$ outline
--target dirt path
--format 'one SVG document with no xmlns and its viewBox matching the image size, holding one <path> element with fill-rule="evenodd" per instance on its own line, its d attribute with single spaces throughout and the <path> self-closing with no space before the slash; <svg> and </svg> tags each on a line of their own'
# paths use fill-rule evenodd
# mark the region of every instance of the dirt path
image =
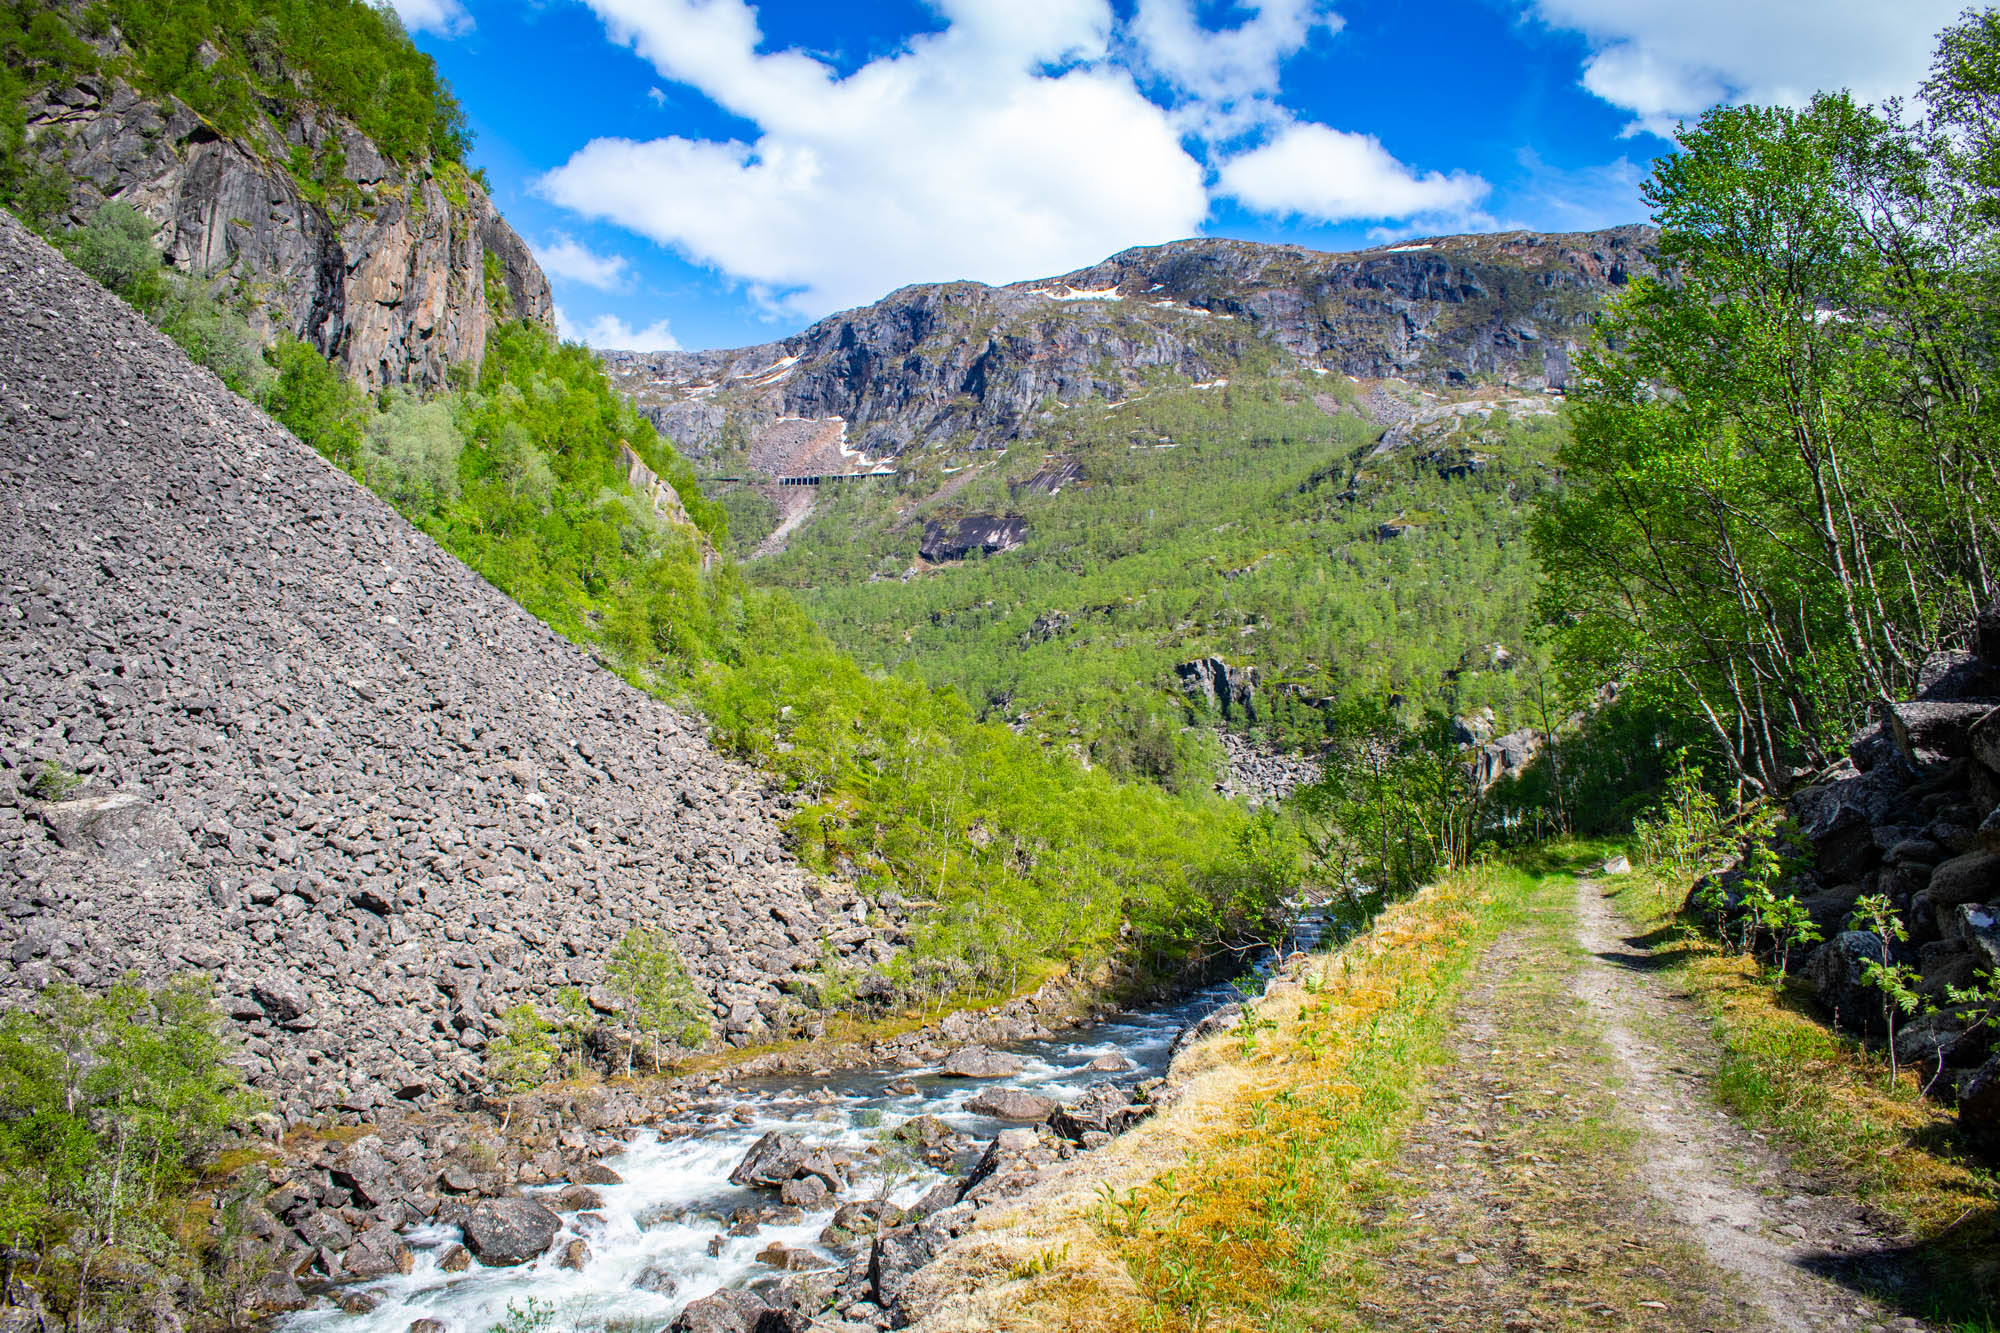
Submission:
<svg viewBox="0 0 2000 1333">
<path fill-rule="evenodd" d="M 1575 995 L 1587 1005 L 1622 1083 L 1620 1105 L 1637 1129 L 1637 1175 L 1674 1225 L 1753 1300 L 1764 1327 L 1777 1330 L 1921 1328 L 1917 1320 L 1898 1316 L 1858 1291 L 1891 1289 L 1897 1284 L 1893 1252 L 1903 1242 L 1881 1218 L 1839 1197 L 1811 1192 L 1812 1183 L 1796 1176 L 1766 1141 L 1714 1107 L 1698 1071 L 1714 1068 L 1717 1057 L 1706 1031 L 1649 973 L 1655 965 L 1645 941 L 1632 939 L 1597 883 L 1578 881 L 1575 935 L 1587 956 L 1574 978 Z"/>
<path fill-rule="evenodd" d="M 1456 1014 L 1454 1062 L 1436 1075 L 1425 1109 L 1391 1175 L 1394 1193 L 1373 1221 L 1380 1228 L 1358 1312 L 1373 1329 L 1487 1329 L 1505 1333 L 1565 1333 L 1589 1328 L 1701 1333 L 1749 1327 L 1748 1301 L 1651 1207 L 1632 1174 L 1630 1137 L 1621 1127 L 1612 1063 L 1568 988 L 1567 912 L 1503 937 L 1486 954 Z"/>
<path fill-rule="evenodd" d="M 1717 1110 L 1705 1086 L 1719 1059 L 1705 1026 L 1655 977 L 1654 941 L 1632 940 L 1598 885 L 1554 886 L 1523 926 L 1501 937 L 1480 961 L 1454 1017 L 1452 1060 L 1434 1075 L 1423 1110 L 1367 1219 L 1372 1239 L 1352 1308 L 1366 1326 L 1384 1330 L 1489 1329 L 1507 1333 L 1624 1329 L 1663 1333 L 1828 1333 L 1900 1333 L 1925 1327 L 1863 1293 L 1897 1288 L 1896 1250 L 1904 1238 L 1828 1186 L 1802 1177 L 1759 1137 Z"/>
</svg>

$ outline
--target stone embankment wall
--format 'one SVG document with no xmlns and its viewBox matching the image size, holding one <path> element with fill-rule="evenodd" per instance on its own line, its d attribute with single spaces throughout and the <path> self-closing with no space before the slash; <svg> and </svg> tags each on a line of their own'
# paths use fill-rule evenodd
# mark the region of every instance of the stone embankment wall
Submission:
<svg viewBox="0 0 2000 1333">
<path fill-rule="evenodd" d="M 1927 663 L 1916 699 L 1880 706 L 1877 722 L 1853 737 L 1846 759 L 1789 798 L 1810 863 L 1779 891 L 1796 893 L 1826 937 L 1801 968 L 1831 1015 L 1843 1026 L 1887 1037 L 1882 993 L 1869 980 L 1868 965 L 1888 959 L 1912 967 L 1920 1011 L 1898 1014 L 1893 1043 L 1902 1062 L 1924 1068 L 1931 1089 L 1957 1101 L 1964 1130 L 1990 1151 L 2000 1152 L 2000 1056 L 1985 1004 L 1953 998 L 2000 978 L 2000 606 L 1980 616 L 1974 651 L 1941 655 Z M 1908 937 L 1885 940 L 1870 930 L 1852 929 L 1856 904 L 1870 894 L 1888 898 Z M 1733 905 L 1741 900 L 1741 867 L 1720 875 L 1721 887 Z"/>
<path fill-rule="evenodd" d="M 149 982 L 192 968 L 212 973 L 245 1045 L 245 1070 L 290 1119 L 433 1104 L 474 1085 L 501 1010 L 568 985 L 597 987 L 606 954 L 633 925 L 669 930 L 731 1042 L 771 1033 L 826 942 L 856 964 L 889 956 L 859 899 L 813 884 L 780 845 L 785 801 L 707 747 L 699 722 L 638 693 L 518 608 L 380 502 L 184 358 L 171 343 L 2 213 L 0 217 L 0 811 L 0 1003 L 19 1004 L 53 981 L 99 986 L 131 973 Z M 52 763 L 83 779 L 74 790 L 35 779 Z"/>
</svg>

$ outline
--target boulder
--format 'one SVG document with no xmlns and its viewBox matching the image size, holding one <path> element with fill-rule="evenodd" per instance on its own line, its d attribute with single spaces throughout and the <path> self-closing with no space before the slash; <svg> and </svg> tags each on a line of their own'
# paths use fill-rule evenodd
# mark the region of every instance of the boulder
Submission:
<svg viewBox="0 0 2000 1333">
<path fill-rule="evenodd" d="M 1987 1060 L 1960 1088 L 1958 1113 L 1961 1130 L 1972 1140 L 1989 1152 L 2000 1152 L 2000 1055 Z"/>
<path fill-rule="evenodd" d="M 1840 777 L 1800 790 L 1791 797 L 1788 808 L 1814 850 L 1814 870 L 1821 883 L 1834 884 L 1860 881 L 1880 863 L 1882 851 L 1874 837 L 1874 825 L 1886 823 L 1914 779 L 1908 766 L 1898 761 L 1878 766 L 1867 773 Z"/>
<path fill-rule="evenodd" d="M 601 1195 L 589 1186 L 578 1184 L 573 1184 L 565 1187 L 554 1196 L 556 1211 L 561 1212 L 572 1212 L 601 1209 L 604 1205 Z"/>
<path fill-rule="evenodd" d="M 1102 1083 L 1091 1086 L 1077 1101 L 1058 1110 L 1050 1119 L 1050 1127 L 1065 1138 L 1081 1143 L 1086 1133 L 1094 1131 L 1108 1135 L 1118 1135 L 1147 1113 L 1148 1108 L 1136 1103 L 1130 1091 L 1112 1084 Z"/>
<path fill-rule="evenodd" d="M 911 1279 L 933 1256 L 932 1246 L 916 1226 L 886 1228 L 876 1235 L 871 1246 L 867 1272 L 871 1299 L 886 1309 L 895 1307 Z"/>
<path fill-rule="evenodd" d="M 672 1295 L 678 1292 L 678 1281 L 667 1268 L 660 1264 L 650 1264 L 639 1273 L 631 1282 L 634 1289 L 662 1295 Z"/>
<path fill-rule="evenodd" d="M 723 1289 L 689 1304 L 667 1327 L 667 1333 L 769 1333 L 766 1320 L 773 1312 L 761 1297 L 751 1291 Z"/>
<path fill-rule="evenodd" d="M 2000 979 L 2000 904 L 1960 904 L 1954 910 L 1947 937 L 1966 945 L 1975 969 L 1991 971 Z"/>
<path fill-rule="evenodd" d="M 1964 1065 L 1975 1063 L 1985 1051 L 1987 1033 L 1973 1030 L 1976 1024 L 1961 1010 L 1942 1010 L 1912 1018 L 1897 1030 L 1894 1046 L 1898 1060 L 1911 1066 Z"/>
<path fill-rule="evenodd" d="M 1920 770 L 1931 770 L 1972 753 L 1971 731 L 1975 725 L 1995 710 L 1991 702 L 1908 702 L 1886 705 L 1883 719 L 1898 752 L 1907 763 Z"/>
<path fill-rule="evenodd" d="M 153 801 L 135 791 L 121 791 L 99 796 L 91 796 L 36 806 L 34 812 L 61 848 L 93 857 L 112 868 L 147 877 L 163 874 L 175 867 L 192 845 L 186 834 Z"/>
<path fill-rule="evenodd" d="M 966 1111 L 999 1119 L 1029 1122 L 1037 1122 L 1047 1118 L 1059 1105 L 1054 1099 L 1016 1088 L 996 1087 L 982 1090 L 965 1103 Z"/>
<path fill-rule="evenodd" d="M 2000 855 L 1982 850 L 1976 850 L 1944 862 L 1931 873 L 1926 890 L 1934 907 L 1955 907 L 1962 904 L 2000 901 Z"/>
<path fill-rule="evenodd" d="M 575 1184 L 590 1185 L 619 1185 L 624 1183 L 623 1177 L 616 1171 L 600 1161 L 588 1160 L 579 1164 L 571 1173 L 571 1179 Z"/>
<path fill-rule="evenodd" d="M 343 1276 L 353 1280 L 367 1280 L 411 1272 L 414 1264 L 414 1254 L 400 1235 L 390 1227 L 377 1225 L 362 1232 L 342 1254 Z"/>
<path fill-rule="evenodd" d="M 1968 733 L 1968 750 L 1975 759 L 1988 770 L 2000 774 L 2000 710 L 1995 710 L 1973 724 Z"/>
<path fill-rule="evenodd" d="M 810 1211 L 815 1211 L 825 1206 L 833 1198 L 833 1192 L 818 1175 L 806 1174 L 784 1182 L 780 1187 L 780 1199 L 786 1205 Z"/>
<path fill-rule="evenodd" d="M 313 999 L 296 977 L 286 973 L 273 972 L 262 977 L 253 983 L 251 994 L 256 1002 L 273 1021 L 282 1025 L 295 1023 L 308 1016 L 314 1009 Z"/>
<path fill-rule="evenodd" d="M 743 1187 L 777 1188 L 799 1175 L 811 1150 L 796 1138 L 771 1130 L 757 1140 L 728 1178 L 731 1183 Z"/>
<path fill-rule="evenodd" d="M 508 1266 L 526 1263 L 547 1251 L 561 1227 L 558 1215 L 535 1200 L 516 1197 L 480 1201 L 470 1207 L 462 1227 L 467 1248 L 481 1264 L 489 1266 Z"/>
<path fill-rule="evenodd" d="M 1025 1064 L 1019 1057 L 994 1051 L 982 1046 L 969 1046 L 950 1052 L 939 1071 L 949 1077 L 980 1079 L 1010 1077 L 1020 1073 Z"/>
<path fill-rule="evenodd" d="M 1842 1026 L 1873 1032 L 1884 1030 L 1881 992 L 1865 983 L 1865 964 L 1882 958 L 1882 939 L 1872 932 L 1846 931 L 1833 937 L 1815 950 L 1802 972 L 1822 1003 Z"/>
<path fill-rule="evenodd" d="M 329 1173 L 334 1182 L 350 1190 L 358 1201 L 369 1208 L 379 1207 L 395 1196 L 394 1167 L 384 1154 L 382 1140 L 374 1135 L 367 1135 L 344 1148 L 329 1168 Z"/>
<path fill-rule="evenodd" d="M 590 1253 L 587 1243 L 582 1238 L 573 1238 L 564 1244 L 558 1259 L 558 1267 L 565 1270 L 580 1271 L 589 1263 Z"/>
<path fill-rule="evenodd" d="M 472 1257 L 470 1253 L 463 1245 L 450 1244 L 439 1254 L 438 1266 L 441 1271 L 448 1273 L 458 1273 L 467 1271 L 471 1267 Z"/>
</svg>

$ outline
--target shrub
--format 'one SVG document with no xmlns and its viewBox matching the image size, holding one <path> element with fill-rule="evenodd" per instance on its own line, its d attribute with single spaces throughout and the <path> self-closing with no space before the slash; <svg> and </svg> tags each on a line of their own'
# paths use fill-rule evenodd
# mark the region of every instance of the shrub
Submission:
<svg viewBox="0 0 2000 1333">
<path fill-rule="evenodd" d="M 622 938 L 606 969 L 607 982 L 627 1001 L 626 1018 L 636 1034 L 650 1039 L 654 1069 L 660 1066 L 660 1043 L 663 1038 L 672 1045 L 695 1048 L 708 1039 L 710 1029 L 708 1008 L 693 987 L 680 956 L 666 936 L 651 927 L 635 927 Z"/>
<path fill-rule="evenodd" d="M 80 1326 L 94 1262 L 111 1248 L 127 1249 L 170 1263 L 186 1256 L 175 1218 L 197 1173 L 224 1139 L 229 1124 L 247 1119 L 259 1107 L 232 1067 L 208 977 L 192 974 L 152 990 L 125 983 L 95 995 L 64 984 L 50 987 L 29 1007 L 0 1015 L 0 1233 L 10 1250 L 29 1250 L 43 1256 L 42 1290 L 72 1305 L 70 1312 Z"/>
<path fill-rule="evenodd" d="M 134 304 L 145 307 L 156 301 L 162 292 L 161 255 L 153 240 L 158 226 L 128 203 L 116 201 L 102 204 L 89 223 L 59 238 L 61 246 L 78 267 Z"/>
</svg>

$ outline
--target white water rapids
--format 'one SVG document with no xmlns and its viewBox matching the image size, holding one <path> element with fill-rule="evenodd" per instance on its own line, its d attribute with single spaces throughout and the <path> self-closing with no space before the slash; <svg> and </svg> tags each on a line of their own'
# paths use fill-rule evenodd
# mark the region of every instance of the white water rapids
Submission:
<svg viewBox="0 0 2000 1333">
<path fill-rule="evenodd" d="M 625 1183 L 595 1187 L 603 1208 L 564 1215 L 565 1229 L 548 1252 L 530 1264 L 447 1273 L 438 1268 L 438 1256 L 461 1237 L 455 1226 L 434 1225 L 405 1234 L 418 1256 L 412 1273 L 342 1288 L 342 1294 L 363 1293 L 377 1304 L 367 1313 L 346 1313 L 331 1301 L 280 1320 L 277 1333 L 406 1333 L 416 1319 L 439 1320 L 450 1333 L 487 1333 L 536 1304 L 550 1317 L 540 1327 L 585 1333 L 655 1333 L 688 1303 L 717 1289 L 780 1275 L 756 1256 L 774 1243 L 816 1250 L 835 1268 L 848 1261 L 817 1245 L 834 1207 L 811 1212 L 795 1225 L 763 1225 L 754 1236 L 728 1237 L 730 1214 L 740 1206 L 776 1203 L 775 1192 L 739 1189 L 726 1179 L 758 1137 L 774 1129 L 849 1151 L 864 1167 L 875 1159 L 862 1155 L 902 1122 L 927 1113 L 983 1140 L 1007 1125 L 966 1111 L 964 1103 L 985 1087 L 1012 1086 L 1067 1101 L 1100 1080 L 1129 1082 L 1163 1072 L 1170 1043 L 1182 1027 L 1237 996 L 1223 984 L 1168 1005 L 1131 1012 L 1060 1037 L 997 1047 L 1023 1058 L 1023 1072 L 1005 1080 L 942 1079 L 934 1070 L 875 1069 L 845 1072 L 826 1080 L 752 1080 L 731 1084 L 691 1133 L 642 1131 L 622 1154 L 603 1159 Z M 874 1199 L 887 1184 L 891 1201 L 907 1206 L 943 1176 L 915 1162 L 895 1182 L 862 1174 L 836 1203 Z M 579 1271 L 562 1269 L 557 1257 L 572 1236 L 586 1240 L 590 1258 Z M 1088 1067 L 1105 1055 L 1123 1056 L 1132 1067 L 1117 1075 Z M 688 1210 L 684 1219 L 649 1226 L 643 1223 L 677 1207 Z M 538 1196 L 562 1189 L 559 1183 L 524 1191 Z M 671 1292 L 641 1289 L 640 1281 L 662 1287 L 671 1278 Z M 889 1091 L 907 1080 L 915 1094 Z"/>
</svg>

